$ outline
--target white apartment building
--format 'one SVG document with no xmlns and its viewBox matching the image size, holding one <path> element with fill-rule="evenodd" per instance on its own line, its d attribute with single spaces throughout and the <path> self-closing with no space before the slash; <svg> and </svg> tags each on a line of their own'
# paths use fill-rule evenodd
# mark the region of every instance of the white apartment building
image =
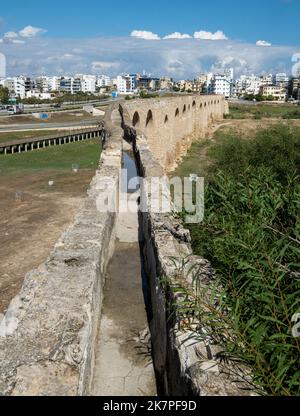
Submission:
<svg viewBox="0 0 300 416">
<path fill-rule="evenodd" d="M 53 76 L 54 77 L 49 77 L 49 90 L 50 92 L 55 91 L 59 91 L 60 85 L 61 77 Z"/>
<path fill-rule="evenodd" d="M 109 87 L 113 85 L 113 83 L 112 79 L 108 76 L 103 75 L 99 75 L 98 77 L 97 75 L 96 86 L 101 88 L 104 87 Z"/>
<path fill-rule="evenodd" d="M 55 97 L 49 92 L 41 92 L 38 90 L 32 90 L 27 92 L 26 93 L 26 98 L 35 98 L 43 100 L 50 99 L 54 99 Z"/>
<path fill-rule="evenodd" d="M 274 84 L 278 85 L 285 84 L 287 85 L 289 81 L 289 75 L 288 77 L 286 73 L 277 73 L 276 75 L 275 73 L 273 80 Z"/>
<path fill-rule="evenodd" d="M 236 94 L 237 96 L 245 94 L 249 94 L 258 95 L 260 92 L 260 88 L 262 84 L 261 78 L 254 75 L 246 76 L 247 75 L 242 75 L 237 81 L 236 79 L 235 88 Z"/>
<path fill-rule="evenodd" d="M 132 89 L 132 81 L 130 76 L 119 75 L 121 76 L 117 76 L 116 81 L 117 90 L 119 94 L 130 94 L 133 92 Z"/>
<path fill-rule="evenodd" d="M 22 99 L 26 98 L 26 92 L 30 91 L 32 87 L 32 84 L 30 78 L 22 76 L 17 77 L 7 78 L 6 78 L 4 82 L 4 87 L 6 87 L 9 89 L 10 93 L 14 93 L 15 95 L 20 97 Z"/>
<path fill-rule="evenodd" d="M 208 88 L 208 92 L 212 94 L 223 95 L 227 98 L 231 98 L 232 83 L 230 79 L 225 75 L 214 75 L 210 83 Z"/>
<path fill-rule="evenodd" d="M 36 79 L 36 83 L 37 87 L 42 93 L 46 93 L 50 92 L 57 91 L 60 89 L 60 85 L 61 77 L 53 76 L 55 77 L 42 76 L 37 78 Z"/>
<path fill-rule="evenodd" d="M 43 76 L 36 78 L 36 85 L 38 90 L 43 93 L 45 92 L 46 93 L 50 90 L 49 87 L 49 77 Z"/>
<path fill-rule="evenodd" d="M 96 91 L 96 87 L 97 77 L 93 75 L 78 75 L 75 77 L 81 79 L 81 91 L 85 93 L 95 93 Z"/>
<path fill-rule="evenodd" d="M 272 85 L 273 83 L 273 74 L 267 74 L 269 75 L 265 75 L 261 76 L 261 84 L 264 85 Z"/>
</svg>

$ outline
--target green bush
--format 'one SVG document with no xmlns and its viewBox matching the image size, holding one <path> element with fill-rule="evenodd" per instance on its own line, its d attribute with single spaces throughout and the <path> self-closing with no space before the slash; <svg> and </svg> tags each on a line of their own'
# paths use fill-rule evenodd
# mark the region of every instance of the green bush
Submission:
<svg viewBox="0 0 300 416">
<path fill-rule="evenodd" d="M 217 277 L 227 292 L 226 306 L 231 312 L 231 322 L 236 342 L 227 344 L 228 354 L 238 357 L 254 368 L 254 379 L 269 395 L 300 395 L 300 339 L 292 337 L 292 317 L 300 311 L 300 186 L 299 182 L 300 164 L 300 130 L 277 126 L 271 129 L 259 131 L 255 138 L 247 140 L 228 135 L 211 148 L 210 154 L 214 161 L 211 167 L 210 179 L 205 191 L 205 218 L 203 223 L 198 225 L 187 225 L 191 232 L 194 252 L 210 260 L 217 273 Z"/>
</svg>

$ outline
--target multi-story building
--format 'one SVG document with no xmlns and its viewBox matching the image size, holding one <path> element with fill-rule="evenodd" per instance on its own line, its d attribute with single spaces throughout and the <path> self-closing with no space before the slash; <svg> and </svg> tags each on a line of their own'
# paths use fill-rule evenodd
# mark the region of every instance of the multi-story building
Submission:
<svg viewBox="0 0 300 416">
<path fill-rule="evenodd" d="M 59 91 L 60 87 L 60 85 L 61 77 L 54 76 L 49 78 L 49 91 L 51 92 L 55 91 Z"/>
<path fill-rule="evenodd" d="M 196 93 L 201 93 L 203 90 L 204 84 L 200 82 L 196 81 L 194 81 L 191 85 L 191 90 L 192 92 L 198 94 Z"/>
<path fill-rule="evenodd" d="M 192 90 L 193 82 L 194 81 L 188 80 L 183 80 L 179 81 L 179 86 L 182 91 L 186 91 L 186 92 L 190 90 L 190 91 Z"/>
<path fill-rule="evenodd" d="M 133 94 L 138 92 L 138 90 L 150 90 L 155 91 L 161 89 L 161 83 L 159 78 L 156 78 L 145 75 L 142 76 L 138 74 L 126 74 L 124 75 L 119 75 L 113 82 L 116 87 L 119 94 Z"/>
<path fill-rule="evenodd" d="M 297 100 L 300 98 L 298 98 L 300 87 L 300 77 L 298 78 L 291 78 L 289 82 L 288 91 L 289 97 Z"/>
<path fill-rule="evenodd" d="M 80 78 L 66 77 L 62 77 L 60 81 L 60 91 L 65 93 L 74 94 L 81 92 L 81 80 Z"/>
<path fill-rule="evenodd" d="M 179 88 L 187 92 L 199 93 L 202 92 L 204 84 L 198 81 L 194 80 L 183 80 L 179 82 Z"/>
<path fill-rule="evenodd" d="M 263 75 L 259 78 L 261 78 L 261 85 L 273 85 L 273 74 L 269 74 L 267 75 Z"/>
<path fill-rule="evenodd" d="M 242 96 L 246 94 L 250 94 L 257 95 L 260 93 L 260 88 L 262 84 L 261 78 L 258 77 L 254 75 L 247 76 L 243 74 L 240 78 L 235 81 L 235 96 L 240 97 L 238 96 Z"/>
<path fill-rule="evenodd" d="M 232 81 L 225 75 L 226 74 L 222 75 L 215 74 L 212 79 L 210 83 L 208 88 L 208 92 L 212 94 L 223 95 L 226 97 L 224 98 L 230 98 L 232 93 Z"/>
<path fill-rule="evenodd" d="M 118 93 L 122 95 L 123 94 L 131 94 L 132 92 L 132 83 L 130 77 L 125 75 L 119 75 L 116 80 L 116 84 Z"/>
<path fill-rule="evenodd" d="M 273 84 L 276 85 L 285 86 L 287 87 L 289 82 L 289 78 L 286 73 L 278 73 L 274 75 L 273 80 Z"/>
<path fill-rule="evenodd" d="M 196 80 L 200 83 L 202 84 L 206 84 L 208 79 L 208 74 L 204 73 L 203 73 L 199 75 Z"/>
<path fill-rule="evenodd" d="M 161 77 L 160 80 L 160 89 L 164 90 L 167 89 L 171 89 L 174 83 L 172 79 L 167 77 Z"/>
<path fill-rule="evenodd" d="M 63 77 L 60 81 L 60 88 L 59 86 L 60 91 L 67 93 L 73 93 L 73 78 L 69 77 Z"/>
<path fill-rule="evenodd" d="M 42 93 L 50 91 L 49 90 L 49 78 L 45 76 L 40 76 L 42 77 L 37 77 L 35 80 L 37 90 L 38 90 Z"/>
<path fill-rule="evenodd" d="M 62 78 L 60 77 L 55 76 L 51 77 L 45 76 L 40 76 L 42 77 L 37 77 L 35 81 L 36 85 L 36 87 L 40 92 L 45 93 L 56 91 L 59 91 L 60 87 L 60 82 Z"/>
<path fill-rule="evenodd" d="M 234 69 L 232 68 L 225 68 L 224 70 L 224 74 L 229 81 L 230 79 L 230 82 L 233 82 L 234 78 Z"/>
<path fill-rule="evenodd" d="M 113 83 L 112 79 L 108 76 L 102 75 L 98 75 L 100 76 L 97 76 L 96 86 L 100 88 L 103 87 L 110 87 L 114 84 Z"/>
<path fill-rule="evenodd" d="M 137 84 L 137 89 L 142 90 L 150 90 L 154 91 L 159 90 L 160 86 L 160 79 L 149 76 L 146 74 L 141 75 L 137 74 L 136 76 Z"/>
<path fill-rule="evenodd" d="M 85 93 L 95 93 L 96 91 L 96 87 L 97 77 L 93 75 L 78 75 L 77 74 L 76 79 L 78 78 L 81 79 L 81 91 Z"/>
<path fill-rule="evenodd" d="M 30 78 L 28 77 L 23 76 L 19 76 L 19 77 L 6 78 L 4 82 L 4 86 L 8 88 L 11 94 L 14 94 L 22 99 L 26 98 L 26 93 L 32 89 L 33 84 Z"/>
<path fill-rule="evenodd" d="M 265 97 L 271 96 L 274 97 L 275 100 L 280 101 L 285 101 L 287 96 L 287 90 L 281 87 L 282 86 L 272 85 L 262 85 L 260 89 L 260 94 Z"/>
</svg>

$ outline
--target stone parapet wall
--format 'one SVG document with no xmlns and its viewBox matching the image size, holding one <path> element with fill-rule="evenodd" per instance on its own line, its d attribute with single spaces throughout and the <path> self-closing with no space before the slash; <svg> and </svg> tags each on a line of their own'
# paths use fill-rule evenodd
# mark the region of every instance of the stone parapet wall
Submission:
<svg viewBox="0 0 300 416">
<path fill-rule="evenodd" d="M 217 345 L 210 345 L 209 339 L 199 340 L 193 332 L 179 329 L 177 316 L 170 307 L 170 302 L 178 303 L 178 299 L 171 287 L 183 281 L 192 288 L 192 279 L 189 271 L 194 268 L 200 278 L 200 286 L 209 293 L 210 287 L 215 284 L 214 273 L 209 262 L 202 258 L 192 254 L 190 232 L 184 228 L 182 222 L 170 214 L 152 213 L 149 202 L 148 211 L 139 213 L 140 233 L 143 238 L 142 247 L 151 300 L 150 325 L 152 341 L 154 365 L 156 373 L 159 393 L 171 396 L 177 395 L 226 396 L 241 396 L 256 395 L 252 385 L 249 369 L 240 366 L 233 362 L 222 363 L 217 357 L 221 347 Z M 161 177 L 173 168 L 194 140 L 205 136 L 213 121 L 220 121 L 228 111 L 228 105 L 221 96 L 185 96 L 155 101 L 126 103 L 121 110 L 126 137 L 133 141 L 135 157 L 140 175 L 146 179 L 153 177 Z M 142 191 L 141 198 L 153 202 L 153 196 L 147 187 Z M 162 125 L 166 112 L 173 126 L 171 131 Z M 146 119 L 150 108 L 154 124 L 149 130 Z M 173 117 L 177 108 L 184 109 L 183 114 L 179 113 L 177 122 Z M 166 155 L 170 152 L 174 154 L 173 158 Z M 184 263 L 184 268 L 179 267 Z M 203 299 L 204 304 L 208 299 Z"/>
<path fill-rule="evenodd" d="M 154 365 L 157 378 L 159 393 L 171 396 L 191 395 L 212 396 L 243 396 L 256 395 L 252 387 L 249 370 L 232 362 L 222 363 L 217 358 L 220 348 L 216 345 L 209 345 L 209 341 L 205 340 L 199 341 L 193 332 L 179 330 L 177 318 L 169 307 L 171 300 L 176 304 L 178 300 L 170 287 L 177 284 L 183 279 L 187 283 L 192 285 L 192 279 L 189 272 L 193 267 L 200 278 L 200 284 L 203 289 L 208 288 L 215 282 L 214 274 L 209 262 L 202 258 L 192 254 L 189 231 L 184 228 L 180 220 L 176 219 L 172 214 L 154 214 L 149 207 L 149 212 L 140 213 L 140 233 L 143 237 L 143 252 L 151 299 L 151 317 L 150 326 L 152 341 Z M 141 175 L 146 178 L 161 176 L 163 172 L 162 168 L 153 155 L 144 136 L 138 136 L 134 139 L 134 146 L 137 163 Z M 142 198 L 151 200 L 151 192 Z M 185 262 L 184 268 L 179 267 Z"/>
</svg>

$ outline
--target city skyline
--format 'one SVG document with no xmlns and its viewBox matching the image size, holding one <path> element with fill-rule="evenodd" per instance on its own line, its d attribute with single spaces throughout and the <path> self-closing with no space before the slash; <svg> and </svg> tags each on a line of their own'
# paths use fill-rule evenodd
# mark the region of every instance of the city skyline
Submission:
<svg viewBox="0 0 300 416">
<path fill-rule="evenodd" d="M 65 2 L 56 8 L 56 1 L 52 2 L 47 14 L 33 1 L 28 7 L 17 0 L 18 14 L 9 11 L 9 5 L 1 6 L 0 31 L 0 51 L 7 57 L 7 74 L 11 76 L 22 74 L 34 76 L 41 75 L 88 73 L 94 74 L 105 73 L 114 76 L 122 72 L 131 73 L 145 69 L 155 76 L 163 74 L 175 78 L 190 78 L 195 74 L 206 71 L 217 71 L 232 66 L 237 74 L 280 72 L 291 72 L 293 54 L 300 52 L 296 30 L 300 6 L 298 0 L 274 0 L 271 7 L 269 1 L 252 1 L 245 16 L 245 9 L 237 7 L 238 3 L 232 0 L 227 2 L 216 0 L 209 2 L 177 1 L 171 4 L 164 1 L 152 1 L 150 5 L 135 1 L 131 2 L 129 7 L 118 1 L 112 5 L 91 1 L 86 8 L 71 8 L 71 2 Z M 272 20 L 267 16 L 272 9 Z"/>
</svg>

